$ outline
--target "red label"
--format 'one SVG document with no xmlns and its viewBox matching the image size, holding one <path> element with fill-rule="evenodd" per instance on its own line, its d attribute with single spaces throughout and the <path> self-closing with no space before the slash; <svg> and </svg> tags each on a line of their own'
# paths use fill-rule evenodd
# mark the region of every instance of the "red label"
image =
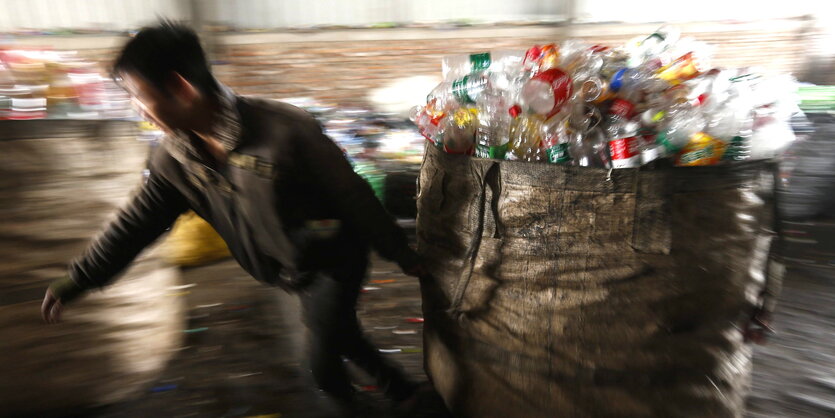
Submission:
<svg viewBox="0 0 835 418">
<path fill-rule="evenodd" d="M 549 117 L 557 113 L 565 102 L 570 98 L 572 89 L 572 80 L 566 73 L 559 69 L 554 68 L 541 72 L 533 78 L 550 84 L 553 90 L 554 96 L 554 107 L 552 111 L 548 116 Z"/>
<path fill-rule="evenodd" d="M 619 99 L 615 99 L 612 103 L 609 112 L 612 114 L 629 119 L 633 116 L 634 110 L 634 105 L 627 100 Z"/>
<path fill-rule="evenodd" d="M 613 162 L 617 160 L 626 160 L 640 155 L 640 148 L 641 140 L 637 137 L 630 137 L 626 138 L 622 138 L 609 141 L 609 145 L 611 156 Z"/>
</svg>

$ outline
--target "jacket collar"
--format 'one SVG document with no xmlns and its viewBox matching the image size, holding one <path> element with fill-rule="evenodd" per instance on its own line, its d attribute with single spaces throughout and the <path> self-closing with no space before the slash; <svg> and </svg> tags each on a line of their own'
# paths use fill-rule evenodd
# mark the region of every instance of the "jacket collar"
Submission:
<svg viewBox="0 0 835 418">
<path fill-rule="evenodd" d="M 241 142 L 241 118 L 237 108 L 237 98 L 232 90 L 225 86 L 221 85 L 218 95 L 219 110 L 214 119 L 212 130 L 215 137 L 221 144 L 227 153 L 237 148 Z M 162 142 L 171 155 L 181 163 L 187 166 L 189 161 L 202 161 L 201 155 L 187 132 L 179 130 L 163 137 Z"/>
</svg>

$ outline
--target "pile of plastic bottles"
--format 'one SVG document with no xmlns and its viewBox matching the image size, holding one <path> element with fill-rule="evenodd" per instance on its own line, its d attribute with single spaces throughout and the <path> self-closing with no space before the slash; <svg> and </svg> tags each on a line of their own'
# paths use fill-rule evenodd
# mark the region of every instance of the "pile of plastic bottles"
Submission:
<svg viewBox="0 0 835 418">
<path fill-rule="evenodd" d="M 772 158 L 795 139 L 787 121 L 799 110 L 795 101 L 796 83 L 790 76 L 767 76 L 748 69 L 720 69 L 711 67 L 709 45 L 690 39 L 682 39 L 674 28 L 662 27 L 649 36 L 635 39 L 621 47 L 613 48 L 570 40 L 561 43 L 533 47 L 525 52 L 505 51 L 446 57 L 443 61 L 443 81 L 427 96 L 427 104 L 414 108 L 412 120 L 426 139 L 449 153 L 468 154 L 481 158 L 533 161 L 606 168 L 629 168 L 667 160 L 678 166 L 702 166 L 749 159 Z"/>
</svg>

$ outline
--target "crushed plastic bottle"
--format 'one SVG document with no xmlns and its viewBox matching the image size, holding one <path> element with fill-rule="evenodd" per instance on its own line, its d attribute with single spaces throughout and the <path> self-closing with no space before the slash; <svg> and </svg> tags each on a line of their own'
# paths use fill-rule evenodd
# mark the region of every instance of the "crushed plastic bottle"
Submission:
<svg viewBox="0 0 835 418">
<path fill-rule="evenodd" d="M 539 73 L 532 78 L 523 85 L 521 93 L 521 103 L 533 113 L 549 117 L 557 113 L 571 96 L 572 86 L 571 78 L 567 74 L 561 70 L 556 68 L 552 68 Z"/>
</svg>

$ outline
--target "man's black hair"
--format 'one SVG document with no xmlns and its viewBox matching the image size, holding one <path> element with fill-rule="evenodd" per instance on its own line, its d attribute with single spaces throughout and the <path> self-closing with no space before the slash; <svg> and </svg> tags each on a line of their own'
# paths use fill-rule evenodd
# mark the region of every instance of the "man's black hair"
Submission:
<svg viewBox="0 0 835 418">
<path fill-rule="evenodd" d="M 117 76 L 121 73 L 133 73 L 141 76 L 166 95 L 166 84 L 170 81 L 171 73 L 175 71 L 204 94 L 214 95 L 219 89 L 217 82 L 211 73 L 197 34 L 188 26 L 163 19 L 157 26 L 144 27 L 125 45 L 113 66 L 113 74 Z"/>
</svg>

